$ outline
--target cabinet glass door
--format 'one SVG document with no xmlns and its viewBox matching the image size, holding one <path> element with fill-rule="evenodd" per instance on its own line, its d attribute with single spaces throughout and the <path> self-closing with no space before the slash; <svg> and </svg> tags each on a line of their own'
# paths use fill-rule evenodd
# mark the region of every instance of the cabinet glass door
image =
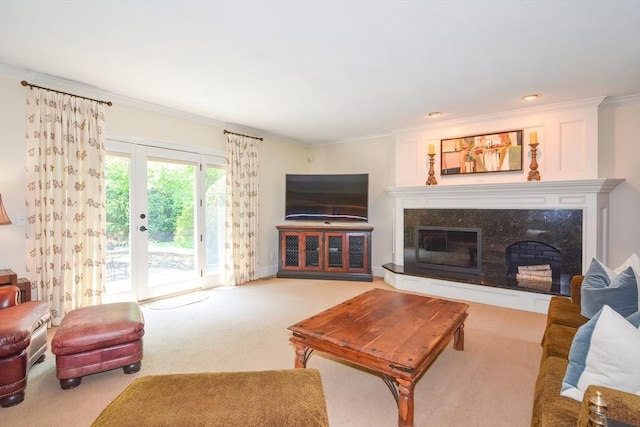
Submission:
<svg viewBox="0 0 640 427">
<path fill-rule="evenodd" d="M 348 250 L 349 270 L 364 270 L 366 267 L 366 236 L 359 234 L 351 234 L 347 236 L 348 240 Z"/>
<path fill-rule="evenodd" d="M 297 234 L 284 234 L 283 239 L 284 256 L 283 257 L 283 267 L 294 267 L 296 268 L 300 266 L 300 236 Z"/>
<path fill-rule="evenodd" d="M 305 235 L 305 261 L 304 266 L 308 268 L 311 267 L 320 267 L 320 234 L 314 234 L 312 235 Z"/>
<path fill-rule="evenodd" d="M 327 262 L 326 264 L 327 270 L 343 270 L 345 266 L 344 257 L 345 242 L 343 234 L 334 234 L 326 233 L 326 250 Z"/>
</svg>

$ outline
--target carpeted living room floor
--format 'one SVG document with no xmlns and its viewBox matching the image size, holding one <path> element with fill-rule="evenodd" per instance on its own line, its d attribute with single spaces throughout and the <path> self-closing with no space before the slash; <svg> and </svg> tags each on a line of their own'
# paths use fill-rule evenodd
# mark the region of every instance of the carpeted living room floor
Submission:
<svg viewBox="0 0 640 427">
<path fill-rule="evenodd" d="M 246 371 L 293 368 L 294 350 L 288 339 L 290 335 L 287 327 L 318 312 L 375 287 L 394 289 L 378 278 L 372 283 L 269 278 L 236 287 L 225 287 L 204 291 L 208 298 L 196 298 L 188 305 L 169 304 L 163 309 L 141 306 L 145 319 L 144 356 L 140 372 L 127 376 L 119 369 L 84 377 L 79 388 L 62 391 L 55 375 L 55 358 L 48 350 L 46 360 L 30 369 L 25 401 L 16 407 L 0 409 L 0 426 L 89 426 L 105 407 L 135 378 L 153 374 Z M 469 316 L 465 325 L 465 351 L 459 352 L 449 345 L 419 381 L 415 389 L 415 426 L 529 426 L 534 388 L 541 351 L 540 342 L 546 319 L 544 315 L 474 303 L 470 303 Z M 390 391 L 379 376 L 315 352 L 306 365 L 321 372 L 330 423 L 333 427 L 389 427 L 397 425 L 397 407 Z M 53 327 L 49 332 L 49 341 L 55 331 Z"/>
</svg>

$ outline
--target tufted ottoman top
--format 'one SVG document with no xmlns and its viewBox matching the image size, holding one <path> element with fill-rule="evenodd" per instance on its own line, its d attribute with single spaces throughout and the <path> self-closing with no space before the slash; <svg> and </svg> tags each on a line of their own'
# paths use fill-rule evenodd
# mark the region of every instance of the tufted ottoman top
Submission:
<svg viewBox="0 0 640 427">
<path fill-rule="evenodd" d="M 135 302 L 121 302 L 80 308 L 67 313 L 55 334 L 51 344 L 52 352 L 58 356 L 84 352 L 139 340 L 144 334 L 144 319 L 139 307 Z"/>
</svg>

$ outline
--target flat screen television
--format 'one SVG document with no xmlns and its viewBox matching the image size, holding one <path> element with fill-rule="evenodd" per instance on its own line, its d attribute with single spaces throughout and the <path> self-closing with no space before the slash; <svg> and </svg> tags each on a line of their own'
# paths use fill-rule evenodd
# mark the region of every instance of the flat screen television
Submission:
<svg viewBox="0 0 640 427">
<path fill-rule="evenodd" d="M 368 221 L 368 174 L 320 174 L 316 175 L 310 174 L 301 175 L 297 174 L 286 174 L 286 181 L 285 220 L 341 221 L 359 221 L 364 222 Z"/>
</svg>

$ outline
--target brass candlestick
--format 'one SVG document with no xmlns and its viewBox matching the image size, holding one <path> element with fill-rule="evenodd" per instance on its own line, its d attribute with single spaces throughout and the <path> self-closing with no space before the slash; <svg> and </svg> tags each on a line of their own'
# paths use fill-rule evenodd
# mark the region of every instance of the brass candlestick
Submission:
<svg viewBox="0 0 640 427">
<path fill-rule="evenodd" d="M 597 390 L 595 395 L 590 400 L 591 405 L 589 407 L 589 427 L 607 426 L 607 415 L 608 403 L 604 399 L 601 392 Z"/>
<path fill-rule="evenodd" d="M 527 180 L 530 181 L 540 181 L 541 179 L 540 174 L 538 170 L 537 155 L 537 150 L 538 142 L 528 144 L 531 148 L 531 158 L 530 171 Z"/>
<path fill-rule="evenodd" d="M 428 178 L 426 182 L 426 185 L 437 185 L 437 181 L 435 177 L 434 166 L 434 158 L 435 154 L 428 153 L 429 159 L 429 169 Z"/>
</svg>

